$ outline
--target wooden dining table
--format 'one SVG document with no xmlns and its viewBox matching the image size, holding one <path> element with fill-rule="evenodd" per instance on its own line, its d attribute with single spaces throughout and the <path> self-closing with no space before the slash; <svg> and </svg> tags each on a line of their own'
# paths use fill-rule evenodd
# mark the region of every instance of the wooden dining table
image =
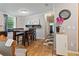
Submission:
<svg viewBox="0 0 79 59">
<path fill-rule="evenodd" d="M 26 46 L 25 45 L 26 39 L 26 33 L 30 30 L 13 30 L 13 40 L 16 40 L 16 36 L 19 34 L 22 34 L 23 33 L 22 45 Z M 17 35 L 17 33 L 18 33 L 18 34 Z"/>
</svg>

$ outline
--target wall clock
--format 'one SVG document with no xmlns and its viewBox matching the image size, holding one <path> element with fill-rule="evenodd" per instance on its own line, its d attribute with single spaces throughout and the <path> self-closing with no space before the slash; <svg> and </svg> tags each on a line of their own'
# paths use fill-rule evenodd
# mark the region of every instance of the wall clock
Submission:
<svg viewBox="0 0 79 59">
<path fill-rule="evenodd" d="M 61 10 L 59 13 L 59 17 L 61 17 L 65 20 L 67 20 L 69 17 L 70 19 L 71 13 L 69 10 L 65 9 Z"/>
</svg>

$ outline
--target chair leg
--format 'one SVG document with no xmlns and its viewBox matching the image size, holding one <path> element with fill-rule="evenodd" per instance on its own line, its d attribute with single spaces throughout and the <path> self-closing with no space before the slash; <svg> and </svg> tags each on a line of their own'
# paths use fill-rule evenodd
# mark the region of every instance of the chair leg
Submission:
<svg viewBox="0 0 79 59">
<path fill-rule="evenodd" d="M 22 45 L 26 46 L 25 45 L 25 36 L 23 34 L 22 39 Z"/>
<path fill-rule="evenodd" d="M 26 41 L 29 47 L 29 35 L 27 33 L 26 40 Z"/>
<path fill-rule="evenodd" d="M 29 45 L 29 39 L 27 39 L 28 47 Z"/>
<path fill-rule="evenodd" d="M 17 36 L 17 44 L 19 44 L 19 36 Z"/>
</svg>

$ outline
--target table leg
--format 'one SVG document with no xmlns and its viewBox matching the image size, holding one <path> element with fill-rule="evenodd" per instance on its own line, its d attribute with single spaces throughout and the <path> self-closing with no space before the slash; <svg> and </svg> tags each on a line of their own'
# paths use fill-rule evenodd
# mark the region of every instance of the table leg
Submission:
<svg viewBox="0 0 79 59">
<path fill-rule="evenodd" d="M 16 31 L 13 31 L 13 40 L 16 40 Z"/>
<path fill-rule="evenodd" d="M 22 45 L 26 46 L 25 45 L 25 35 L 24 33 L 22 41 Z"/>
</svg>

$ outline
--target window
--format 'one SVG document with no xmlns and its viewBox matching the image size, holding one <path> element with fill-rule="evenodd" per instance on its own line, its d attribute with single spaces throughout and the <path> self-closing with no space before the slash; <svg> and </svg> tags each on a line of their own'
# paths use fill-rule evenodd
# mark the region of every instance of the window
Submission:
<svg viewBox="0 0 79 59">
<path fill-rule="evenodd" d="M 16 17 L 10 16 L 8 16 L 6 22 L 7 25 L 6 26 L 7 30 L 10 31 L 14 28 L 16 28 Z"/>
</svg>

